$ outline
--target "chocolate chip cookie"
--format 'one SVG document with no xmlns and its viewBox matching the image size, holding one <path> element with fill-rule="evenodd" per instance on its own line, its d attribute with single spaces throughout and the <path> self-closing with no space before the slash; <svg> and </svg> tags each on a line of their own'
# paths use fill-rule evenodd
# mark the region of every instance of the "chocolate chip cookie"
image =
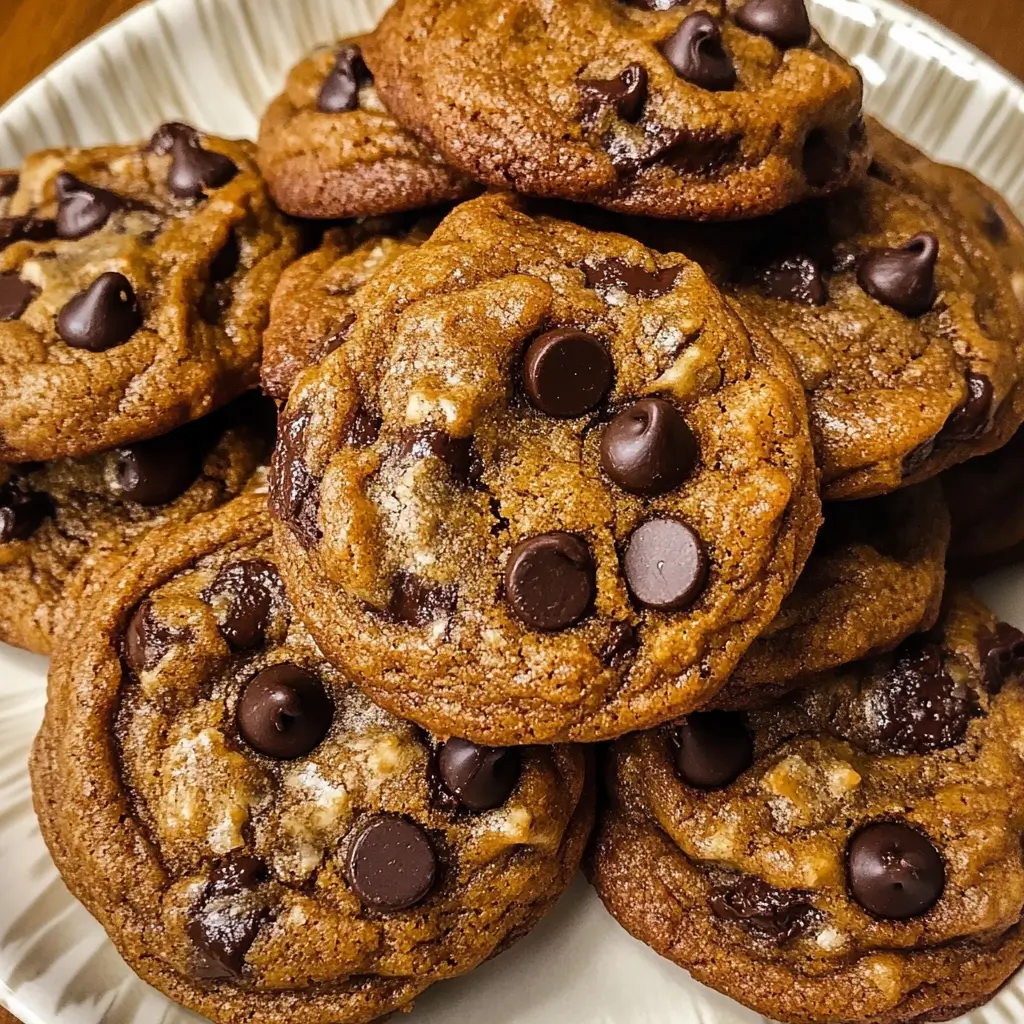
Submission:
<svg viewBox="0 0 1024 1024">
<path fill-rule="evenodd" d="M 931 477 L 949 466 L 1002 446 L 1024 417 L 1020 380 L 1024 373 L 1024 317 L 1003 259 L 972 220 L 964 215 L 915 168 L 924 157 L 873 123 L 870 128 L 875 157 L 867 183 L 824 201 L 801 205 L 756 223 L 726 226 L 714 232 L 672 225 L 643 226 L 637 233 L 665 250 L 681 249 L 699 260 L 734 301 L 743 320 L 769 328 L 793 360 L 808 393 L 812 433 L 822 475 L 822 497 L 831 500 L 873 496 Z"/>
<path fill-rule="evenodd" d="M 110 552 L 135 544 L 149 530 L 174 522 L 184 523 L 240 494 L 251 482 L 256 469 L 265 464 L 273 447 L 275 411 L 271 401 L 253 392 L 204 418 L 161 436 L 81 459 L 11 465 L 0 468 L 0 641 L 40 653 L 49 654 L 66 590 L 77 572 L 104 559 Z"/>
<path fill-rule="evenodd" d="M 985 1002 L 1024 960 L 1024 855 L 1024 747 L 1024 633 L 1000 622 L 961 589 L 951 595 L 939 629 L 909 641 L 895 654 L 836 673 L 830 681 L 763 712 L 701 712 L 672 727 L 627 738 L 613 748 L 609 774 L 614 800 L 599 828 L 591 869 L 592 881 L 611 912 L 632 933 L 703 981 L 773 1019 L 809 1024 L 839 1021 L 885 1024 L 949 1019 Z"/>
<path fill-rule="evenodd" d="M 583 750 L 564 747 L 498 751 L 451 738 L 441 743 L 375 707 L 325 660 L 290 608 L 272 551 L 264 496 L 246 495 L 224 508 L 146 540 L 134 557 L 119 557 L 91 583 L 52 668 L 47 717 L 32 756 L 34 796 L 44 836 L 68 886 L 103 925 L 127 962 L 149 983 L 217 1024 L 361 1024 L 404 1008 L 433 982 L 468 971 L 528 931 L 567 886 L 578 865 L 594 813 Z"/>
<path fill-rule="evenodd" d="M 748 333 L 698 266 L 681 255 L 659 256 L 636 241 L 537 213 L 521 198 L 495 193 L 457 207 L 423 246 L 398 258 L 364 287 L 358 315 L 343 346 L 297 380 L 284 415 L 270 479 L 276 544 L 293 599 L 324 652 L 377 702 L 435 732 L 496 744 L 598 740 L 678 716 L 702 704 L 722 686 L 747 646 L 769 624 L 798 577 L 821 519 L 803 394 L 788 362 L 767 336 Z"/>
<path fill-rule="evenodd" d="M 0 460 L 15 462 L 77 458 L 163 434 L 211 411 L 257 383 L 262 339 L 272 293 L 284 268 L 298 253 L 298 234 L 273 207 L 257 171 L 251 145 L 208 137 L 183 124 L 161 127 L 148 144 L 38 153 L 27 160 L 0 226 Z"/>
<path fill-rule="evenodd" d="M 503 0 L 499 3 L 398 0 L 363 46 L 381 97 L 399 121 L 439 150 L 454 167 L 491 186 L 597 204 L 609 209 L 661 217 L 702 219 L 748 217 L 777 210 L 805 196 L 827 194 L 860 177 L 868 163 L 868 150 L 860 116 L 862 87 L 859 73 L 828 48 L 812 28 L 801 0 L 560 0 Z"/>
<path fill-rule="evenodd" d="M 827 504 L 824 524 L 802 575 L 776 618 L 750 648 L 715 703 L 731 707 L 762 704 L 801 685 L 809 677 L 891 649 L 908 636 L 932 628 L 938 614 L 945 582 L 945 564 L 951 524 L 940 483 L 933 481 L 865 501 Z"/>
<path fill-rule="evenodd" d="M 362 56 L 362 37 L 344 40 L 335 47 L 318 48 L 291 71 L 283 94 L 274 100 L 262 119 L 258 150 L 259 163 L 275 201 L 286 212 L 306 218 L 350 218 L 411 210 L 460 199 L 477 190 L 474 184 L 445 164 L 442 158 L 395 122 L 378 98 L 372 75 Z"/>
<path fill-rule="evenodd" d="M 264 349 L 261 373 L 264 391 L 276 398 L 286 399 L 299 372 L 315 364 L 342 344 L 355 321 L 362 288 L 376 272 L 391 265 L 397 257 L 417 246 L 429 236 L 439 219 L 420 217 L 410 222 L 397 221 L 393 218 L 374 218 L 366 222 L 328 229 L 320 247 L 288 268 L 282 277 L 271 304 L 270 321 L 264 337 Z"/>
</svg>

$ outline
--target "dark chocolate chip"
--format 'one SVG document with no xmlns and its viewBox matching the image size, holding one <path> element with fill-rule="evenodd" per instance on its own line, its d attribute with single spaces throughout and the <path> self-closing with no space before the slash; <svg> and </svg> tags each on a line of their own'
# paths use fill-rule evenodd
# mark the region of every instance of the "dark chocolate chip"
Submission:
<svg viewBox="0 0 1024 1024">
<path fill-rule="evenodd" d="M 593 121 L 603 108 L 609 106 L 614 107 L 619 117 L 628 122 L 635 123 L 641 119 L 648 95 L 649 79 L 648 72 L 641 64 L 632 63 L 614 78 L 606 80 L 598 79 L 581 80 L 579 84 L 581 94 L 584 120 Z"/>
<path fill-rule="evenodd" d="M 939 251 L 939 241 L 933 233 L 923 233 L 916 236 L 900 249 L 882 248 L 869 251 L 859 260 L 857 278 L 862 288 L 877 301 L 911 317 L 918 317 L 931 310 L 936 300 L 935 270 Z"/>
<path fill-rule="evenodd" d="M 237 234 L 232 230 L 229 234 L 227 240 L 217 255 L 210 264 L 210 282 L 217 283 L 224 281 L 232 277 L 239 268 L 241 259 L 241 249 Z"/>
<path fill-rule="evenodd" d="M 615 417 L 604 431 L 601 443 L 601 466 L 614 482 L 631 493 L 646 496 L 658 496 L 677 488 L 691 475 L 699 457 L 698 441 L 683 416 L 671 403 L 659 398 L 647 398 L 639 401 Z"/>
<path fill-rule="evenodd" d="M 372 83 L 373 78 L 362 56 L 361 48 L 356 45 L 348 44 L 339 48 L 335 56 L 335 64 L 325 80 L 318 95 L 317 108 L 321 113 L 334 114 L 356 111 L 359 107 L 359 92 L 361 88 Z"/>
<path fill-rule="evenodd" d="M 114 272 L 107 272 L 98 277 L 90 286 L 70 300 L 57 316 L 57 331 L 62 340 L 71 347 L 96 352 L 102 352 L 127 342 L 142 325 L 143 320 L 133 287 L 124 275 Z"/>
<path fill-rule="evenodd" d="M 850 159 L 848 147 L 826 129 L 816 129 L 809 133 L 805 142 L 802 157 L 802 164 L 804 176 L 812 187 L 824 187 L 846 176 L 850 169 Z"/>
<path fill-rule="evenodd" d="M 0 250 L 21 241 L 27 241 L 40 242 L 53 240 L 56 236 L 56 221 L 38 218 L 32 215 L 0 218 Z"/>
<path fill-rule="evenodd" d="M 5 171 L 0 173 L 0 198 L 9 198 L 14 195 L 18 188 L 19 182 L 19 175 L 17 172 Z"/>
<path fill-rule="evenodd" d="M 990 202 L 986 202 L 980 223 L 983 231 L 989 240 L 998 244 L 1005 244 L 1008 240 L 1008 233 L 1006 223 L 995 206 Z"/>
<path fill-rule="evenodd" d="M 479 746 L 463 739 L 453 738 L 442 745 L 438 753 L 438 771 L 447 789 L 458 798 L 463 807 L 473 812 L 481 812 L 497 808 L 505 803 L 517 785 L 520 777 L 522 764 L 520 751 L 515 748 L 495 748 Z"/>
<path fill-rule="evenodd" d="M 972 440 L 984 434 L 989 426 L 994 394 L 992 383 L 986 375 L 970 370 L 966 374 L 967 398 L 950 416 L 939 435 L 939 441 L 963 441 Z"/>
<path fill-rule="evenodd" d="M 31 283 L 23 280 L 15 273 L 0 274 L 0 322 L 9 322 L 19 319 L 38 294 L 38 289 Z"/>
<path fill-rule="evenodd" d="M 583 269 L 587 286 L 603 294 L 616 291 L 623 291 L 628 295 L 645 299 L 657 298 L 672 292 L 684 268 L 676 266 L 650 272 L 642 267 L 634 266 L 616 258 L 612 258 L 593 265 L 584 265 Z"/>
<path fill-rule="evenodd" d="M 218 611 L 218 628 L 225 640 L 236 650 L 252 649 L 263 643 L 273 610 L 284 600 L 284 586 L 276 568 L 266 560 L 253 559 L 230 563 L 222 568 L 212 583 L 203 593 L 203 599 Z"/>
<path fill-rule="evenodd" d="M 52 502 L 47 495 L 25 489 L 18 481 L 13 480 L 0 487 L 0 545 L 15 541 L 28 539 L 54 511 Z"/>
<path fill-rule="evenodd" d="M 204 148 L 200 134 L 191 126 L 172 122 L 161 127 L 152 138 L 151 147 L 155 153 L 162 155 L 171 154 L 172 161 L 167 180 L 168 187 L 175 196 L 185 199 L 197 199 L 202 197 L 206 192 L 226 185 L 238 174 L 238 168 L 227 156 Z"/>
<path fill-rule="evenodd" d="M 978 647 L 984 684 L 991 693 L 998 693 L 1009 679 L 1024 675 L 1024 633 L 1008 623 L 999 622 L 993 630 L 985 630 L 978 636 Z"/>
<path fill-rule="evenodd" d="M 650 608 L 667 611 L 678 611 L 688 608 L 703 590 L 708 577 L 709 561 L 703 542 L 694 529 L 676 519 L 656 518 L 643 523 L 630 537 L 623 560 L 623 570 L 631 593 L 640 604 Z"/>
<path fill-rule="evenodd" d="M 750 0 L 736 12 L 736 23 L 747 31 L 765 36 L 781 49 L 806 46 L 810 40 L 812 31 L 804 0 Z"/>
<path fill-rule="evenodd" d="M 581 331 L 557 329 L 538 336 L 528 347 L 522 369 L 523 382 L 530 401 L 538 410 L 556 418 L 575 418 L 592 411 L 604 400 L 613 385 L 614 367 L 610 354 L 601 339 Z"/>
<path fill-rule="evenodd" d="M 916 829 L 900 823 L 883 822 L 868 825 L 854 836 L 847 851 L 848 876 L 851 892 L 859 904 L 874 915 L 887 919 L 902 920 L 922 915 L 932 908 L 942 895 L 945 885 L 945 867 L 941 856 L 928 837 Z"/>
<path fill-rule="evenodd" d="M 626 666 L 635 656 L 640 646 L 639 637 L 635 628 L 629 623 L 620 623 L 613 626 L 611 634 L 601 653 L 601 660 L 609 668 L 620 669 Z"/>
<path fill-rule="evenodd" d="M 524 540 L 513 549 L 506 568 L 506 597 L 515 615 L 530 628 L 542 631 L 558 631 L 575 624 L 589 612 L 596 593 L 596 571 L 589 548 L 581 538 L 565 532 L 557 531 Z"/>
<path fill-rule="evenodd" d="M 58 237 L 62 239 L 79 239 L 100 230 L 108 221 L 113 214 L 125 206 L 124 200 L 111 191 L 87 184 L 69 173 L 61 171 L 55 179 L 55 191 L 58 204 L 56 227 Z"/>
<path fill-rule="evenodd" d="M 357 319 L 356 313 L 348 313 L 343 316 L 339 322 L 332 327 L 321 343 L 316 356 L 316 362 L 318 363 L 337 350 L 347 339 Z"/>
<path fill-rule="evenodd" d="M 423 901 L 433 889 L 438 873 L 437 856 L 427 835 L 419 825 L 398 816 L 382 814 L 373 816 L 359 825 L 351 838 L 347 858 L 347 874 L 353 889 L 363 904 L 380 911 L 397 911 L 409 908 Z"/>
<path fill-rule="evenodd" d="M 433 457 L 442 462 L 448 469 L 454 479 L 465 486 L 478 482 L 483 470 L 483 465 L 475 449 L 472 438 L 454 438 L 445 431 L 432 428 L 420 428 L 406 431 L 402 436 L 398 449 L 399 459 L 421 460 Z"/>
<path fill-rule="evenodd" d="M 819 913 L 810 901 L 812 894 L 806 891 L 777 889 L 755 876 L 747 875 L 730 885 L 717 887 L 710 900 L 713 913 L 720 919 L 738 923 L 781 944 L 788 942 L 805 934 L 819 919 Z"/>
<path fill-rule="evenodd" d="M 696 788 L 711 790 L 723 788 L 733 783 L 753 763 L 754 755 L 753 737 L 748 729 L 745 716 L 741 712 L 717 710 L 692 714 L 671 732 L 671 737 L 675 751 L 675 765 L 678 774 L 683 781 Z"/>
<path fill-rule="evenodd" d="M 271 463 L 269 478 L 269 503 L 272 514 L 289 529 L 301 545 L 307 549 L 312 548 L 322 536 L 319 526 L 320 483 L 310 472 L 304 460 L 305 432 L 311 416 L 307 410 L 299 409 L 280 420 L 278 441 Z"/>
<path fill-rule="evenodd" d="M 330 730 L 334 713 L 333 705 L 321 680 L 307 670 L 286 662 L 265 669 L 252 678 L 244 688 L 238 701 L 237 720 L 240 734 L 253 749 L 276 760 L 293 760 L 307 755 L 319 745 Z"/>
<path fill-rule="evenodd" d="M 388 617 L 395 621 L 416 626 L 421 626 L 448 619 L 454 614 L 457 606 L 458 592 L 456 586 L 433 583 L 411 573 L 401 571 L 396 574 L 392 582 L 392 591 L 388 609 Z"/>
<path fill-rule="evenodd" d="M 810 306 L 822 306 L 828 301 L 829 295 L 818 263 L 810 256 L 799 256 L 779 261 L 755 272 L 754 279 L 761 293 L 769 298 L 795 302 Z"/>
<path fill-rule="evenodd" d="M 189 627 L 174 627 L 166 625 L 157 620 L 151 603 L 147 600 L 138 607 L 129 622 L 124 635 L 123 651 L 126 662 L 137 676 L 156 667 L 175 644 L 189 642 L 194 635 Z"/>
<path fill-rule="evenodd" d="M 120 498 L 148 507 L 168 504 L 183 495 L 195 482 L 202 472 L 205 453 L 196 429 L 185 427 L 165 435 L 117 449 L 116 455 L 115 477 Z"/>
<path fill-rule="evenodd" d="M 365 406 L 359 405 L 351 415 L 344 434 L 344 443 L 355 448 L 366 448 L 375 443 L 378 438 L 382 421 L 379 417 L 374 416 Z"/>
<path fill-rule="evenodd" d="M 963 741 L 970 722 L 977 712 L 977 704 L 970 690 L 953 679 L 946 670 L 943 650 L 938 644 L 911 638 L 898 652 L 891 670 L 872 686 L 869 694 L 871 733 L 866 744 L 871 751 L 879 753 L 918 754 L 954 747 Z"/>
<path fill-rule="evenodd" d="M 721 28 L 715 19 L 705 11 L 698 11 L 686 17 L 681 23 L 675 33 L 660 45 L 660 49 L 679 77 L 703 89 L 711 91 L 724 91 L 733 89 L 736 82 L 736 70 L 723 46 Z"/>
<path fill-rule="evenodd" d="M 269 872 L 266 864 L 257 858 L 243 854 L 236 854 L 218 864 L 211 874 L 205 893 L 206 900 L 228 896 L 232 896 L 254 889 L 269 877 Z"/>
</svg>

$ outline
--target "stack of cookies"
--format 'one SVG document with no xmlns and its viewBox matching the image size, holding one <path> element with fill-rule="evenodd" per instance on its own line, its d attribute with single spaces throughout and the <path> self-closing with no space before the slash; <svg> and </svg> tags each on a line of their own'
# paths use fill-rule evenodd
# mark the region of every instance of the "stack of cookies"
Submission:
<svg viewBox="0 0 1024 1024">
<path fill-rule="evenodd" d="M 1024 415 L 1024 230 L 1001 199 L 965 172 L 937 165 L 861 113 L 861 77 L 813 31 L 802 0 L 398 0 L 372 34 L 319 49 L 297 66 L 264 117 L 257 151 L 173 123 L 139 146 L 38 154 L 5 183 L 0 236 L 0 457 L 8 464 L 0 504 L 0 630 L 9 642 L 54 652 L 47 713 L 31 764 L 39 823 L 61 874 L 140 976 L 217 1024 L 363 1024 L 405 1008 L 431 983 L 465 973 L 527 934 L 583 864 L 606 907 L 630 932 L 703 982 L 780 1022 L 885 1024 L 946 1020 L 988 1000 L 1024 960 L 1024 634 L 985 610 L 956 574 L 1003 563 L 1024 546 L 1024 517 L 1012 503 Z M 263 472 L 265 426 L 257 380 L 280 407 L 273 459 Z"/>
</svg>

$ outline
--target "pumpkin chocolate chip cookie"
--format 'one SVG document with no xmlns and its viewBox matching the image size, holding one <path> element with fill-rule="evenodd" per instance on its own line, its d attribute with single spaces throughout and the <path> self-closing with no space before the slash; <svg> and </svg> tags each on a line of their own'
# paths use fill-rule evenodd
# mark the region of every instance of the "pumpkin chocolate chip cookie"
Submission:
<svg viewBox="0 0 1024 1024">
<path fill-rule="evenodd" d="M 298 234 L 273 207 L 257 171 L 250 144 L 208 137 L 183 124 L 161 127 L 148 144 L 38 153 L 27 160 L 0 227 L 0 459 L 11 462 L 76 458 L 162 434 L 210 412 L 258 382 L 261 341 L 272 293 L 284 268 L 298 254 Z"/>
<path fill-rule="evenodd" d="M 0 473 L 0 641 L 41 653 L 49 653 L 69 581 L 80 571 L 99 562 L 111 552 L 136 543 L 146 532 L 170 523 L 190 521 L 196 514 L 216 507 L 244 491 L 256 471 L 268 459 L 273 446 L 275 411 L 272 402 L 254 392 L 205 417 L 161 436 L 80 459 L 6 466 Z"/>
<path fill-rule="evenodd" d="M 290 608 L 272 550 L 264 495 L 245 495 L 224 508 L 147 539 L 134 556 L 117 557 L 91 582 L 53 663 L 47 715 L 32 758 L 34 797 L 44 836 L 69 888 L 102 924 L 124 958 L 145 979 L 173 999 L 219 1024 L 362 1024 L 405 1008 L 433 982 L 467 972 L 529 930 L 570 883 L 589 833 L 594 808 L 584 751 L 568 747 L 496 751 L 451 738 L 442 743 L 375 707 L 323 656 Z"/>
<path fill-rule="evenodd" d="M 764 712 L 700 712 L 672 727 L 627 738 L 612 750 L 609 778 L 613 798 L 594 845 L 590 875 L 606 906 L 629 931 L 704 982 L 770 1018 L 801 1024 L 886 1024 L 947 1020 L 987 1001 L 1024 960 L 1024 858 L 1020 841 L 1024 823 L 1024 634 L 993 616 L 959 589 L 951 595 L 937 631 L 914 638 L 887 658 L 858 664 Z"/>
<path fill-rule="evenodd" d="M 344 218 L 369 216 L 412 210 L 464 198 L 478 187 L 449 167 L 427 146 L 395 123 L 378 98 L 372 75 L 363 58 L 360 37 L 341 41 L 335 48 L 319 48 L 291 71 L 283 94 L 274 100 L 262 119 L 257 157 L 275 202 L 288 213 L 306 218 Z"/>
<path fill-rule="evenodd" d="M 343 346 L 295 382 L 282 424 L 270 478 L 277 550 L 295 605 L 325 653 L 382 706 L 437 733 L 497 744 L 599 740 L 679 716 L 711 698 L 792 589 L 820 523 L 820 508 L 802 391 L 789 363 L 767 335 L 749 334 L 699 267 L 681 255 L 661 256 L 623 235 L 598 233 L 539 212 L 506 193 L 463 203 L 422 246 L 378 273 L 363 289 L 359 314 Z"/>
<path fill-rule="evenodd" d="M 868 150 L 860 117 L 862 88 L 859 73 L 830 49 L 812 29 L 802 0 L 700 0 L 688 3 L 614 0 L 503 0 L 485 3 L 448 0 L 398 0 L 362 47 L 382 98 L 397 120 L 438 150 L 455 167 L 485 184 L 531 194 L 583 201 L 623 212 L 689 219 L 749 217 L 777 210 L 803 197 L 830 193 L 859 178 L 868 164 Z"/>
</svg>

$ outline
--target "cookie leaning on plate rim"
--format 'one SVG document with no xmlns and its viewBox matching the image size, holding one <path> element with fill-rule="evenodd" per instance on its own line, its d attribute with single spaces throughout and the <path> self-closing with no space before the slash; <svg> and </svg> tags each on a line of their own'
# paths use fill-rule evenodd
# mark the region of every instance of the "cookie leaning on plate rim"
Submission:
<svg viewBox="0 0 1024 1024">
<path fill-rule="evenodd" d="M 599 740 L 682 714 L 711 698 L 793 587 L 820 524 L 820 507 L 803 395 L 789 363 L 767 336 L 748 333 L 698 266 L 680 255 L 660 256 L 632 240 L 531 211 L 524 199 L 496 193 L 463 204 L 417 249 L 400 257 L 363 287 L 358 315 L 343 345 L 295 383 L 283 418 L 270 479 L 277 551 L 297 609 L 326 654 L 377 702 L 433 731 L 493 744 Z"/>
</svg>

